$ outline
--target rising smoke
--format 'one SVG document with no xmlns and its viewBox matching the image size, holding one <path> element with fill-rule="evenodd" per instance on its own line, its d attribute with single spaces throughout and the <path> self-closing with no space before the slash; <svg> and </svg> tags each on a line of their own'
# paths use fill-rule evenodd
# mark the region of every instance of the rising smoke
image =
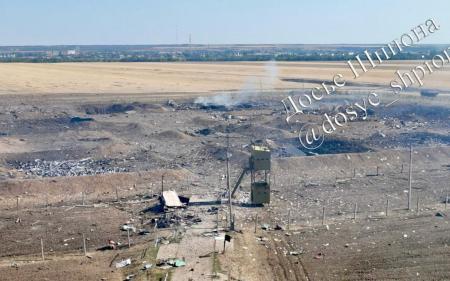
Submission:
<svg viewBox="0 0 450 281">
<path fill-rule="evenodd" d="M 270 90 L 274 88 L 274 86 L 278 79 L 278 69 L 276 61 L 268 61 L 264 66 L 264 75 L 260 76 L 253 76 L 247 79 L 244 84 L 239 91 L 235 92 L 219 92 L 213 95 L 214 96 L 199 97 L 193 102 L 205 106 L 221 106 L 230 107 L 250 102 L 255 99 L 258 94 L 263 90 Z"/>
</svg>

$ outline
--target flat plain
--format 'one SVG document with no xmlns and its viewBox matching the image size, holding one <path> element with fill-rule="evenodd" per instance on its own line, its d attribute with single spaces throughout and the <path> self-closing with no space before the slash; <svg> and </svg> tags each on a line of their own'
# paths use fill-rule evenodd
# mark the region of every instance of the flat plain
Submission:
<svg viewBox="0 0 450 281">
<path fill-rule="evenodd" d="M 339 73 L 344 75 L 348 81 L 363 85 L 369 83 L 378 85 L 382 87 L 388 87 L 391 80 L 396 79 L 395 70 L 406 71 L 422 63 L 421 61 L 388 61 L 355 80 L 349 68 L 344 62 L 257 62 L 177 63 L 89 63 L 23 64 L 19 63 L 5 64 L 0 64 L 0 94 L 14 94 L 18 95 L 35 94 L 72 94 L 76 93 L 87 94 L 121 94 L 126 95 L 140 93 L 152 94 L 189 93 L 194 95 L 205 92 L 248 90 L 283 89 L 300 89 L 318 85 L 311 83 L 311 79 L 319 81 L 331 81 L 334 75 Z M 450 72 L 449 68 L 444 68 L 426 77 L 424 86 L 443 90 L 450 88 Z M 296 83 L 284 79 L 304 79 L 305 83 Z"/>
</svg>

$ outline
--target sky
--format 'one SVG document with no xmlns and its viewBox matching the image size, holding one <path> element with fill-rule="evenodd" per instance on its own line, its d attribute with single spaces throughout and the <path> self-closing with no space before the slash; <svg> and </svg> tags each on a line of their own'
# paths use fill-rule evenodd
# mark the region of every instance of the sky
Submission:
<svg viewBox="0 0 450 281">
<path fill-rule="evenodd" d="M 420 43 L 450 43 L 450 0 L 407 0 L 403 1 L 385 0 L 370 1 L 354 0 L 339 1 L 334 0 L 203 0 L 37 0 L 0 0 L 0 45 L 81 45 L 100 44 L 104 45 L 125 44 L 188 44 L 190 36 L 192 44 L 355 44 L 388 43 L 431 17 L 440 24 L 441 29 L 424 40 Z"/>
</svg>

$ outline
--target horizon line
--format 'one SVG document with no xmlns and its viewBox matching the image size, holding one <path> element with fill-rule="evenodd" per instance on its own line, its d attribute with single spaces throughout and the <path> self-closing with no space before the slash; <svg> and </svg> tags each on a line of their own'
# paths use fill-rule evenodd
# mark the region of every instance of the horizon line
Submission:
<svg viewBox="0 0 450 281">
<path fill-rule="evenodd" d="M 72 46 L 77 47 L 100 46 L 163 46 L 176 46 L 180 47 L 193 46 L 315 46 L 313 45 L 322 46 L 375 46 L 379 46 L 386 45 L 386 43 L 214 43 L 210 44 L 206 43 L 200 43 L 196 44 L 192 43 L 162 43 L 160 44 L 45 44 L 27 45 L 29 44 L 22 45 L 18 44 L 4 45 L 0 44 L 0 48 L 7 47 L 65 47 Z M 450 45 L 450 43 L 418 43 L 408 47 L 421 46 L 429 46 Z"/>
</svg>

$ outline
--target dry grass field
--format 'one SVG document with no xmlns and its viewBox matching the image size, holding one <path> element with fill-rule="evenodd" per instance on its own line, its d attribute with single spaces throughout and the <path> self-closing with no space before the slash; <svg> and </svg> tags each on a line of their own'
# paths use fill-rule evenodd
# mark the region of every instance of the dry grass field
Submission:
<svg viewBox="0 0 450 281">
<path fill-rule="evenodd" d="M 312 86 L 306 84 L 283 81 L 283 79 L 313 79 L 321 81 L 331 80 L 334 74 L 341 73 L 351 82 L 377 84 L 381 86 L 388 86 L 390 81 L 395 78 L 396 69 L 406 70 L 420 64 L 420 61 L 389 61 L 355 80 L 353 79 L 348 66 L 343 62 L 228 62 L 206 63 L 69 63 L 47 64 L 0 64 L 0 94 L 71 94 L 76 93 L 95 94 L 178 93 L 190 93 L 224 91 L 231 90 L 292 89 Z M 450 88 L 450 72 L 447 68 L 428 76 L 425 80 L 425 86 L 442 89 Z"/>
</svg>

